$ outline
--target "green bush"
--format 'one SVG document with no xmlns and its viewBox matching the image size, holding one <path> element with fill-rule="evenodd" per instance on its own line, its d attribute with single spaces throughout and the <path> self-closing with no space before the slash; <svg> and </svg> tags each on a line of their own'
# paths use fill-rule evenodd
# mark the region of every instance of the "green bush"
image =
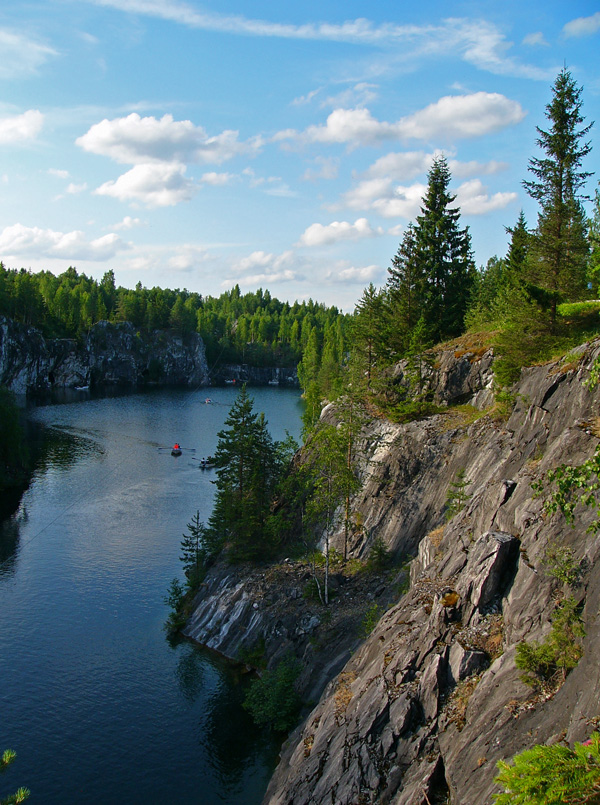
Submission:
<svg viewBox="0 0 600 805">
<path fill-rule="evenodd" d="M 583 653 L 582 644 L 585 632 L 575 599 L 571 596 L 559 604 L 552 618 L 552 628 L 547 638 L 540 643 L 521 642 L 516 649 L 515 665 L 524 672 L 520 679 L 530 686 L 559 685 L 566 677 L 567 673 L 576 666 Z"/>
<path fill-rule="evenodd" d="M 502 761 L 498 762 L 499 773 L 495 779 L 496 783 L 504 789 L 502 793 L 496 794 L 494 798 L 495 805 L 580 805 L 600 802 L 600 734 L 596 732 L 584 743 L 576 743 L 573 749 L 557 744 L 550 746 L 538 745 L 515 756 L 511 764 Z"/>
<path fill-rule="evenodd" d="M 377 603 L 373 603 L 367 610 L 360 626 L 360 636 L 365 639 L 369 636 L 377 624 L 381 616 L 379 605 Z"/>
<path fill-rule="evenodd" d="M 295 685 L 300 672 L 300 665 L 294 656 L 288 655 L 272 671 L 265 671 L 261 677 L 252 682 L 244 700 L 243 707 L 249 712 L 256 724 L 260 725 L 269 726 L 277 732 L 287 732 L 295 725 L 301 704 Z"/>
</svg>

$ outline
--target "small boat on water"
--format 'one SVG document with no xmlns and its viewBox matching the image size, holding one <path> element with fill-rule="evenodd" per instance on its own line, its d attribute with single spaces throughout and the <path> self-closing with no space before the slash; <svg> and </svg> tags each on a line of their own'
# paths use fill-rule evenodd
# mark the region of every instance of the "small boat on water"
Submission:
<svg viewBox="0 0 600 805">
<path fill-rule="evenodd" d="M 268 381 L 268 385 L 273 386 L 279 386 L 279 381 L 276 379 L 272 379 Z"/>
<path fill-rule="evenodd" d="M 215 462 L 212 456 L 207 457 L 209 458 L 202 458 L 199 462 L 199 469 L 211 469 L 216 466 Z"/>
<path fill-rule="evenodd" d="M 171 450 L 171 455 L 176 456 L 181 456 L 182 454 L 182 449 L 178 443 L 175 443 L 172 449 Z"/>
</svg>

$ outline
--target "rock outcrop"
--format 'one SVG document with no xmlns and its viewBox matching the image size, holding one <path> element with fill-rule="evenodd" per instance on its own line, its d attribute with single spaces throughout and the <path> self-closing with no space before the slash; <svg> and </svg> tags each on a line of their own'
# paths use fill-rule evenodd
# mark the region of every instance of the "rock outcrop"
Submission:
<svg viewBox="0 0 600 805">
<path fill-rule="evenodd" d="M 128 322 L 116 323 L 100 322 L 93 326 L 87 336 L 80 341 L 72 339 L 45 339 L 37 329 L 17 324 L 9 319 L 0 317 L 0 383 L 19 394 L 58 388 L 94 385 L 119 385 L 136 386 L 151 382 L 167 385 L 206 385 L 210 382 L 203 341 L 197 333 L 182 337 L 172 332 L 157 331 L 141 334 Z"/>
<path fill-rule="evenodd" d="M 455 805 L 491 804 L 497 763 L 536 743 L 583 740 L 600 721 L 600 685 L 598 608 L 600 600 L 600 538 L 587 530 L 594 512 L 579 506 L 574 528 L 559 514 L 546 516 L 542 497 L 535 497 L 531 483 L 545 479 L 547 471 L 564 462 L 578 464 L 592 455 L 598 444 L 595 425 L 600 393 L 584 386 L 592 361 L 600 355 L 598 340 L 570 354 L 566 360 L 524 370 L 509 410 L 484 409 L 490 402 L 491 354 L 442 354 L 428 381 L 439 402 L 471 402 L 471 406 L 448 407 L 448 412 L 402 426 L 375 419 L 364 426 L 360 448 L 361 487 L 352 504 L 358 525 L 351 536 L 351 556 L 365 559 L 375 539 L 380 539 L 399 556 L 412 556 L 409 588 L 402 596 L 390 588 L 391 604 L 368 639 L 361 643 L 343 667 L 333 662 L 330 679 L 314 709 L 287 742 L 265 797 L 265 805 L 392 803 L 399 805 L 424 805 L 451 800 Z M 581 572 L 576 594 L 586 628 L 583 657 L 556 693 L 536 696 L 521 680 L 515 664 L 516 647 L 521 640 L 541 640 L 548 632 L 560 585 L 548 571 L 548 547 L 556 543 L 569 549 Z M 222 627 L 206 612 L 202 594 L 189 633 L 233 657 L 246 627 L 267 635 L 267 620 L 255 620 L 257 609 L 250 605 L 236 623 L 229 621 L 229 608 L 220 614 Z M 463 506 L 448 520 L 448 492 L 460 484 Z M 324 625 L 313 622 L 311 633 L 314 644 L 322 638 Z M 243 597 L 244 580 L 230 581 L 240 602 Z M 334 408 L 323 412 L 334 420 Z"/>
</svg>

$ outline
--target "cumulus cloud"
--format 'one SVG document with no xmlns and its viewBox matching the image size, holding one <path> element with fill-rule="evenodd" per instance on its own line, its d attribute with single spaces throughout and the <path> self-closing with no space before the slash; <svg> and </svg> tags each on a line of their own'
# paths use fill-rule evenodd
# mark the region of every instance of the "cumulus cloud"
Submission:
<svg viewBox="0 0 600 805">
<path fill-rule="evenodd" d="M 141 164 L 137 165 L 114 181 L 106 182 L 94 191 L 95 194 L 110 196 L 123 201 L 139 202 L 150 208 L 173 206 L 179 203 L 190 200 L 194 195 L 197 189 L 193 183 L 185 177 L 186 166 L 179 164 L 157 163 L 159 164 Z"/>
<path fill-rule="evenodd" d="M 140 218 L 134 218 L 130 216 L 125 216 L 122 221 L 114 225 L 113 228 L 117 230 L 128 230 L 142 225 L 142 222 Z"/>
<path fill-rule="evenodd" d="M 175 121 L 172 115 L 166 114 L 160 119 L 151 116 L 142 118 L 137 112 L 130 115 L 112 120 L 105 119 L 91 127 L 88 132 L 76 140 L 76 144 L 88 152 L 107 156 L 119 163 L 132 165 L 165 162 L 189 163 L 193 162 L 219 164 L 241 154 L 255 154 L 263 143 L 257 138 L 245 143 L 239 141 L 237 131 L 227 130 L 215 136 L 209 137 L 203 127 L 194 125 L 190 120 Z"/>
<path fill-rule="evenodd" d="M 57 178 L 64 179 L 69 178 L 69 171 L 61 169 L 57 169 L 49 168 L 47 171 L 48 174 Z"/>
<path fill-rule="evenodd" d="M 588 17 L 580 17 L 573 20 L 564 25 L 563 30 L 563 34 L 568 37 L 575 37 L 575 38 L 592 35 L 600 30 L 600 11 Z"/>
<path fill-rule="evenodd" d="M 380 178 L 362 180 L 353 188 L 343 195 L 342 200 L 344 205 L 352 209 L 361 210 L 371 210 L 386 218 L 402 217 L 409 220 L 419 213 L 423 196 L 426 191 L 426 184 L 418 183 L 409 186 L 397 185 L 390 179 Z"/>
<path fill-rule="evenodd" d="M 324 278 L 330 283 L 353 283 L 362 284 L 370 282 L 378 278 L 382 272 L 380 267 L 374 264 L 363 267 L 357 267 L 349 265 L 346 261 L 339 261 L 335 266 L 327 271 Z"/>
<path fill-rule="evenodd" d="M 239 259 L 233 263 L 232 268 L 233 271 L 240 274 L 258 269 L 263 269 L 267 273 L 271 274 L 276 273 L 285 273 L 293 263 L 293 252 L 289 250 L 280 254 L 269 253 L 258 249 L 246 257 Z"/>
<path fill-rule="evenodd" d="M 379 228 L 372 229 L 366 218 L 359 218 L 353 224 L 345 221 L 335 221 L 327 225 L 316 223 L 309 226 L 302 235 L 296 245 L 311 247 L 329 245 L 342 241 L 356 240 L 383 234 L 383 229 Z"/>
<path fill-rule="evenodd" d="M 38 110 L 30 110 L 20 115 L 9 117 L 0 118 L 0 145 L 12 144 L 34 139 L 40 132 L 43 126 L 44 120 L 44 115 Z"/>
<path fill-rule="evenodd" d="M 214 186 L 222 186 L 231 183 L 235 178 L 234 174 L 227 173 L 207 172 L 202 175 L 201 180 L 202 183 Z"/>
<path fill-rule="evenodd" d="M 277 133 L 273 141 L 295 140 L 302 143 L 345 144 L 351 147 L 377 144 L 387 140 L 431 140 L 437 138 L 448 140 L 477 137 L 496 132 L 520 122 L 526 114 L 519 103 L 497 93 L 480 92 L 467 95 L 446 96 L 413 114 L 392 123 L 375 119 L 367 108 L 336 109 L 329 115 L 325 124 L 309 126 L 303 133 L 288 129 Z"/>
<path fill-rule="evenodd" d="M 125 242 L 114 233 L 110 233 L 94 240 L 88 240 L 83 232 L 77 230 L 66 233 L 35 227 L 27 227 L 18 223 L 4 229 L 0 235 L 0 253 L 8 256 L 49 257 L 61 258 L 69 261 L 74 260 L 81 260 L 102 261 L 113 257 L 118 253 L 131 247 Z"/>
<path fill-rule="evenodd" d="M 7 80 L 33 75 L 37 73 L 39 68 L 51 57 L 57 56 L 57 52 L 51 48 L 27 38 L 21 34 L 5 29 L 0 29 L 0 51 L 2 55 L 0 62 L 0 79 Z"/>
<path fill-rule="evenodd" d="M 489 196 L 488 189 L 477 178 L 460 185 L 456 191 L 456 203 L 460 208 L 462 213 L 473 215 L 482 215 L 495 210 L 502 209 L 518 199 L 518 194 L 515 192 L 499 192 Z"/>
</svg>

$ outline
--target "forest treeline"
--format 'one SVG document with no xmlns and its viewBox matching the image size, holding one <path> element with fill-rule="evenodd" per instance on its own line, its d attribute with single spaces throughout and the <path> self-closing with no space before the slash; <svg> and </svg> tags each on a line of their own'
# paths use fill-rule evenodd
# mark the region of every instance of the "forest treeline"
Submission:
<svg viewBox="0 0 600 805">
<path fill-rule="evenodd" d="M 114 272 L 110 269 L 99 282 L 72 267 L 57 276 L 48 271 L 33 273 L 24 269 L 8 269 L 0 262 L 0 314 L 41 330 L 46 337 L 83 337 L 97 321 L 128 321 L 141 330 L 173 329 L 183 335 L 197 331 L 204 339 L 209 367 L 219 363 L 246 363 L 256 366 L 292 366 L 297 365 L 314 329 L 313 339 L 321 349 L 330 341 L 336 344 L 336 353 L 341 359 L 345 318 L 336 307 L 329 307 L 311 300 L 291 304 L 274 299 L 267 289 L 242 294 L 238 285 L 218 297 L 206 296 L 183 289 L 145 288 L 139 281 L 134 290 L 116 286 Z"/>
</svg>

